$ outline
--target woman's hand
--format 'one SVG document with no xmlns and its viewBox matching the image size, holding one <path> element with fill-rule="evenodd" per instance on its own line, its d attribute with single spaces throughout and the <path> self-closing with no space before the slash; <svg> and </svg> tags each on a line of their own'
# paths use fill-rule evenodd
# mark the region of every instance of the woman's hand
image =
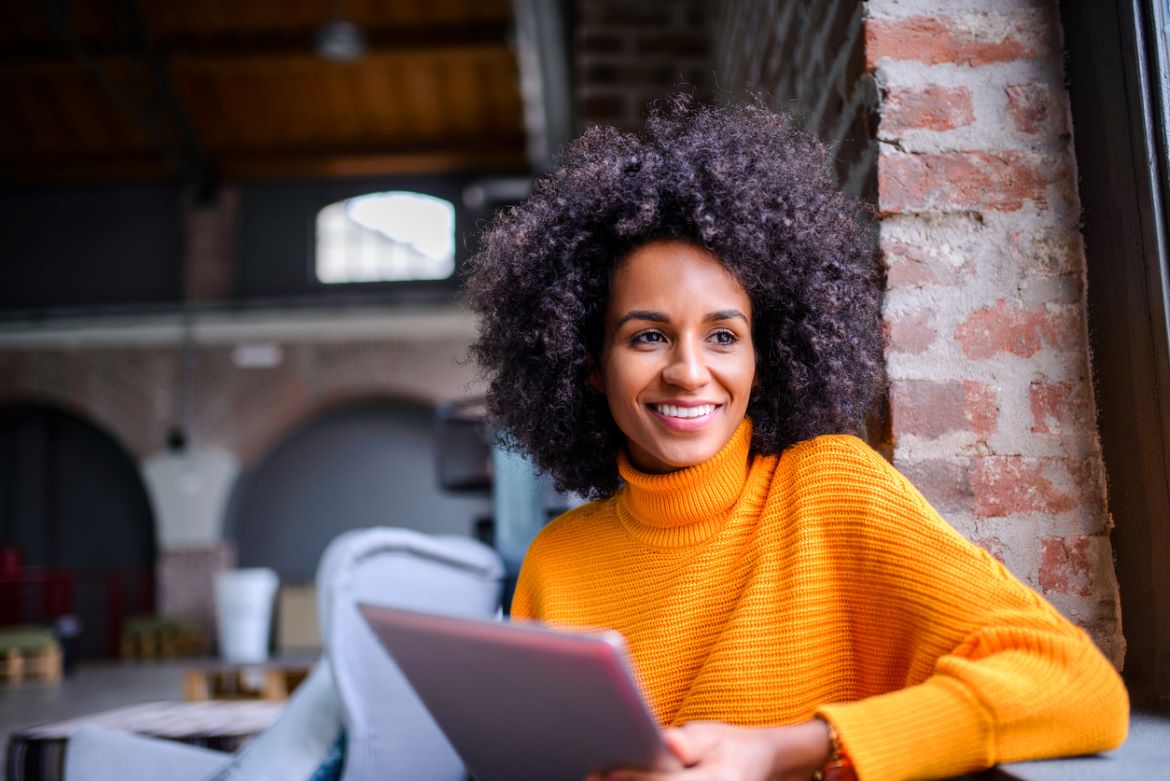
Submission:
<svg viewBox="0 0 1170 781">
<path fill-rule="evenodd" d="M 631 769 L 618 769 L 590 776 L 588 781 L 810 781 L 814 773 L 825 765 L 830 756 L 830 743 L 827 725 L 818 719 L 787 727 L 739 727 L 717 722 L 691 722 L 682 727 L 666 730 L 665 737 L 668 747 L 686 768 L 675 771 L 647 771 Z"/>
</svg>

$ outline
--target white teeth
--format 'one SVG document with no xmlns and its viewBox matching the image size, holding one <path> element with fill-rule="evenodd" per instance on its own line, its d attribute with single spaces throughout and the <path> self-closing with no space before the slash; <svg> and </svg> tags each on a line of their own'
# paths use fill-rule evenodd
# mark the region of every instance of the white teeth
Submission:
<svg viewBox="0 0 1170 781">
<path fill-rule="evenodd" d="M 715 410 L 717 405 L 713 404 L 706 404 L 693 407 L 682 407 L 665 404 L 655 405 L 656 409 L 659 413 L 669 417 L 682 418 L 692 418 L 704 416 L 710 414 Z"/>
</svg>

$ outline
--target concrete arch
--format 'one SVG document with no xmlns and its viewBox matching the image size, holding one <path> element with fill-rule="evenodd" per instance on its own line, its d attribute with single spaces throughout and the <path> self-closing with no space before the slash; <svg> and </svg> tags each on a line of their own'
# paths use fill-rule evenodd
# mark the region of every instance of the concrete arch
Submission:
<svg viewBox="0 0 1170 781">
<path fill-rule="evenodd" d="M 384 394 L 340 394 L 319 398 L 312 408 L 316 414 L 303 418 L 242 473 L 232 497 L 224 536 L 235 545 L 240 566 L 273 566 L 285 581 L 311 581 L 321 551 L 331 539 L 347 529 L 376 525 L 400 526 L 435 533 L 472 534 L 476 520 L 492 512 L 488 497 L 447 496 L 439 490 L 435 473 L 433 405 Z"/>
<path fill-rule="evenodd" d="M 75 412 L 83 418 L 98 422 L 116 437 L 122 446 L 140 460 L 164 442 L 173 411 L 174 360 L 170 350 L 144 349 L 126 352 L 104 349 L 78 349 L 57 352 L 9 353 L 0 360 L 0 368 L 5 378 L 0 394 L 3 403 L 24 399 L 56 405 Z"/>
<path fill-rule="evenodd" d="M 239 457 L 245 468 L 256 467 L 289 437 L 313 422 L 352 408 L 386 403 L 424 408 L 433 413 L 434 405 L 432 400 L 420 394 L 396 393 L 393 389 L 371 383 L 335 388 L 316 396 L 302 399 L 298 405 L 280 405 L 273 409 L 263 421 L 249 432 L 248 438 L 240 443 Z"/>
<path fill-rule="evenodd" d="M 31 406 L 57 410 L 88 422 L 112 439 L 136 461 L 140 460 L 149 448 L 149 437 L 140 426 L 135 424 L 133 417 L 111 407 L 93 403 L 92 397 L 78 394 L 75 388 L 38 387 L 0 393 L 0 407 L 21 406 Z"/>
<path fill-rule="evenodd" d="M 18 613 L 8 620 L 37 623 L 53 620 L 62 612 L 79 614 L 84 628 L 81 653 L 91 657 L 116 654 L 124 615 L 149 610 L 153 602 L 153 574 L 157 556 L 157 538 L 153 511 L 135 458 L 115 435 L 67 404 L 47 403 L 44 399 L 7 397 L 0 405 L 0 494 L 7 498 L 0 522 L 0 545 L 17 548 L 27 566 L 41 568 L 47 581 L 28 581 L 15 605 L 5 605 Z M 37 599 L 38 590 L 52 582 L 54 599 Z"/>
</svg>

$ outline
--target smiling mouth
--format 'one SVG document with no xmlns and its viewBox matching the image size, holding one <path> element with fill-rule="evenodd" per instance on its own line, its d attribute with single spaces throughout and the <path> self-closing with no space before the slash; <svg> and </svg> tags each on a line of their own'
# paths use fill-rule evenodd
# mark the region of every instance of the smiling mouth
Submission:
<svg viewBox="0 0 1170 781">
<path fill-rule="evenodd" d="M 712 404 L 705 404 L 689 407 L 685 407 L 667 404 L 651 404 L 650 407 L 656 412 L 668 418 L 685 419 L 699 418 L 709 415 L 715 411 L 720 405 Z"/>
</svg>

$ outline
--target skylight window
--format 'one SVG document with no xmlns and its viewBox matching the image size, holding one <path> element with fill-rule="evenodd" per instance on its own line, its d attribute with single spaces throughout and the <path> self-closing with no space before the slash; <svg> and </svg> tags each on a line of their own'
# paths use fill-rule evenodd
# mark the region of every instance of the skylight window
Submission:
<svg viewBox="0 0 1170 781">
<path fill-rule="evenodd" d="M 407 191 L 394 191 L 362 195 L 328 205 L 318 212 L 316 230 L 316 275 L 325 284 L 447 279 L 454 273 L 455 237 L 455 213 L 452 203 L 432 196 Z"/>
</svg>

